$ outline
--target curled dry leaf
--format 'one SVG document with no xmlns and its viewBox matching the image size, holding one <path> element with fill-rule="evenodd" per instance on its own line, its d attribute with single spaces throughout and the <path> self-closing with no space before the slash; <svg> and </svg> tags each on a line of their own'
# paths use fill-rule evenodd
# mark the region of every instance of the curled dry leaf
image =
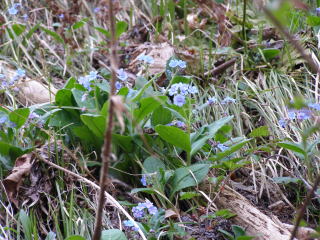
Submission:
<svg viewBox="0 0 320 240">
<path fill-rule="evenodd" d="M 178 218 L 178 214 L 172 209 L 167 209 L 165 212 L 165 218 L 175 219 Z"/>
<path fill-rule="evenodd" d="M 19 80 L 19 82 L 14 85 L 17 89 L 17 97 L 20 102 L 24 105 L 26 106 L 34 104 L 39 104 L 49 102 L 54 100 L 54 97 L 57 91 L 55 87 L 51 85 L 50 87 L 45 84 L 44 84 L 39 81 L 32 79 L 28 77 L 24 77 L 24 78 Z M 2 72 L 5 76 L 7 79 L 11 79 L 15 76 L 15 71 L 10 65 L 3 61 L 0 61 L 0 73 Z"/>
<path fill-rule="evenodd" d="M 32 161 L 34 157 L 34 153 L 28 153 L 30 154 L 25 154 L 22 156 L 16 159 L 15 165 L 10 175 L 3 180 L 3 184 L 5 188 L 8 195 L 9 200 L 13 202 L 17 207 L 17 202 L 15 196 L 19 189 L 24 177 L 29 174 L 32 166 Z"/>
<path fill-rule="evenodd" d="M 117 96 L 112 96 L 111 100 L 114 105 L 114 108 L 116 116 L 118 120 L 119 124 L 121 128 L 121 133 L 123 133 L 125 129 L 125 125 L 124 120 L 122 115 L 125 111 L 126 110 L 124 104 L 123 105 L 123 100 L 122 96 L 116 95 Z"/>
<path fill-rule="evenodd" d="M 145 43 L 139 46 L 133 51 L 132 56 L 133 61 L 131 61 L 128 69 L 133 72 L 138 72 L 138 73 L 142 71 L 141 63 L 142 62 L 137 59 L 139 55 L 144 54 L 150 56 L 154 59 L 154 63 L 150 64 L 148 68 L 148 70 L 149 74 L 154 75 L 164 71 L 165 69 L 167 60 L 174 55 L 175 52 L 173 47 L 166 42 L 163 43 L 159 44 L 157 44 Z"/>
</svg>

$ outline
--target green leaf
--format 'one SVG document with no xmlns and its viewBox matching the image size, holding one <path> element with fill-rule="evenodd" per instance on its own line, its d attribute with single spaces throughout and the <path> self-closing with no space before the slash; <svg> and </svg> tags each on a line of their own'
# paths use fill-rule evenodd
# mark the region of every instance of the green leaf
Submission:
<svg viewBox="0 0 320 240">
<path fill-rule="evenodd" d="M 40 27 L 44 32 L 52 37 L 58 42 L 64 44 L 64 40 L 63 39 L 60 35 L 55 32 L 48 29 L 44 27 L 40 26 Z"/>
<path fill-rule="evenodd" d="M 202 195 L 196 192 L 180 192 L 180 198 L 178 199 L 182 200 L 186 200 L 191 199 L 198 196 L 200 196 Z"/>
<path fill-rule="evenodd" d="M 170 183 L 170 186 L 172 186 L 171 195 L 170 199 L 171 198 L 172 198 L 174 194 L 178 191 L 188 187 L 197 186 L 206 176 L 211 166 L 211 164 L 195 164 L 188 167 L 184 167 L 176 169 L 174 173 L 174 175 Z"/>
<path fill-rule="evenodd" d="M 134 148 L 133 141 L 131 136 L 126 136 L 118 134 L 113 134 L 112 136 L 112 140 L 114 143 L 115 144 L 120 146 L 124 151 L 129 152 L 127 153 L 133 152 Z"/>
<path fill-rule="evenodd" d="M 72 30 L 75 30 L 81 28 L 83 25 L 84 27 L 84 24 L 88 22 L 89 18 L 85 18 L 77 22 L 75 22 L 72 26 Z"/>
<path fill-rule="evenodd" d="M 87 143 L 90 143 L 94 145 L 101 145 L 98 143 L 102 141 L 103 140 L 98 141 L 100 140 L 97 141 L 96 137 L 88 127 L 84 125 L 80 126 L 75 126 L 71 128 L 71 130 L 74 134 L 74 135 L 82 140 Z"/>
<path fill-rule="evenodd" d="M 306 155 L 306 153 L 300 145 L 295 143 L 289 142 L 282 142 L 277 144 L 279 145 L 279 146 L 284 148 L 290 150 L 299 154 Z"/>
<path fill-rule="evenodd" d="M 151 156 L 144 160 L 143 165 L 144 173 L 152 173 L 159 172 L 161 168 L 162 169 L 165 170 L 166 168 L 164 163 L 158 158 Z"/>
<path fill-rule="evenodd" d="M 255 137 L 255 138 L 259 137 L 263 137 L 271 135 L 270 134 L 270 133 L 267 126 L 263 126 L 256 128 L 252 130 L 252 132 L 248 135 L 251 137 Z"/>
<path fill-rule="evenodd" d="M 170 110 L 161 106 L 154 110 L 154 111 L 151 117 L 151 122 L 152 126 L 156 126 L 160 124 L 165 125 L 171 122 L 173 119 L 172 115 Z"/>
<path fill-rule="evenodd" d="M 30 113 L 30 112 L 29 108 L 22 108 L 12 111 L 9 115 L 9 120 L 16 124 L 15 128 L 18 129 L 26 122 Z"/>
<path fill-rule="evenodd" d="M 184 150 L 188 152 L 192 151 L 191 150 L 190 136 L 182 130 L 176 127 L 171 126 L 157 125 L 159 126 L 155 127 L 155 130 L 159 135 L 162 139 L 171 144 Z"/>
<path fill-rule="evenodd" d="M 127 239 L 125 235 L 121 230 L 117 229 L 108 229 L 110 230 L 106 230 L 102 231 L 101 236 L 101 240 L 127 240 Z"/>
<path fill-rule="evenodd" d="M 191 82 L 191 78 L 178 75 L 175 75 L 173 78 L 171 83 L 174 84 L 182 82 L 181 83 L 189 84 Z"/>
<path fill-rule="evenodd" d="M 121 34 L 125 32 L 127 29 L 128 25 L 127 23 L 123 21 L 120 21 L 116 23 L 116 37 L 119 38 Z"/>
<path fill-rule="evenodd" d="M 27 34 L 26 33 L 26 38 L 29 39 L 30 39 L 34 32 L 39 29 L 40 25 L 39 23 L 37 24 L 29 30 Z"/>
<path fill-rule="evenodd" d="M 108 38 L 112 37 L 111 36 L 110 32 L 107 30 L 103 28 L 99 27 L 94 27 L 94 29 L 95 29 L 104 35 Z"/>
<path fill-rule="evenodd" d="M 23 228 L 24 236 L 25 234 L 25 239 L 30 240 L 32 240 L 33 239 L 32 234 L 32 230 L 33 228 L 32 223 L 29 217 L 25 211 L 24 210 L 20 210 L 19 215 L 19 220 L 21 223 Z"/>
<path fill-rule="evenodd" d="M 140 192 L 144 192 L 150 194 L 155 194 L 156 192 L 154 189 L 150 188 L 135 188 L 131 190 L 131 194 L 137 193 Z"/>
<path fill-rule="evenodd" d="M 103 139 L 105 130 L 106 118 L 100 115 L 88 114 L 82 114 L 80 117 L 84 124 L 100 139 Z"/>
<path fill-rule="evenodd" d="M 67 89 L 59 89 L 55 96 L 55 102 L 59 107 L 66 106 L 73 106 L 72 99 L 72 94 L 71 90 Z"/>
<path fill-rule="evenodd" d="M 79 235 L 74 235 L 70 236 L 64 239 L 67 240 L 87 240 L 85 238 Z"/>
<path fill-rule="evenodd" d="M 249 139 L 243 139 L 243 140 L 229 147 L 230 148 L 222 152 L 218 152 L 215 157 L 209 158 L 209 160 L 213 161 L 217 161 L 226 157 L 232 154 L 240 149 L 247 143 L 251 140 Z M 231 140 L 230 142 L 232 142 Z"/>
<path fill-rule="evenodd" d="M 320 17 L 311 15 L 309 15 L 308 17 L 307 15 L 306 23 L 310 26 L 314 27 L 316 26 L 320 26 Z"/>
<path fill-rule="evenodd" d="M 263 49 L 262 52 L 267 61 L 271 60 L 272 59 L 278 55 L 279 55 L 280 51 L 279 49 L 269 48 L 265 48 L 267 49 Z"/>
<path fill-rule="evenodd" d="M 274 177 L 273 179 L 275 183 L 282 184 L 296 183 L 301 182 L 301 180 L 297 178 L 287 177 Z"/>
<path fill-rule="evenodd" d="M 85 92 L 80 90 L 73 88 L 75 89 L 72 89 L 73 96 L 79 108 L 94 109 L 96 109 L 96 107 L 95 103 L 94 98 L 89 95 L 85 101 L 82 101 L 82 96 L 87 93 Z"/>
<path fill-rule="evenodd" d="M 167 97 L 165 96 L 160 96 L 158 97 L 151 97 L 143 98 L 140 102 L 140 108 L 134 110 L 134 113 L 135 121 L 138 123 L 143 120 L 147 116 L 151 113 L 167 100 Z"/>
<path fill-rule="evenodd" d="M 22 24 L 13 24 L 12 27 L 12 29 L 16 35 L 17 36 L 21 35 L 25 30 L 26 28 L 26 26 Z"/>
<path fill-rule="evenodd" d="M 216 121 L 211 124 L 207 125 L 205 125 L 198 130 L 199 133 L 200 131 L 200 135 L 198 135 L 196 134 L 192 139 L 192 146 L 191 155 L 193 155 L 205 145 L 208 140 L 213 138 L 218 131 L 220 129 L 233 118 L 233 116 L 229 116 L 224 118 L 223 118 Z"/>
</svg>

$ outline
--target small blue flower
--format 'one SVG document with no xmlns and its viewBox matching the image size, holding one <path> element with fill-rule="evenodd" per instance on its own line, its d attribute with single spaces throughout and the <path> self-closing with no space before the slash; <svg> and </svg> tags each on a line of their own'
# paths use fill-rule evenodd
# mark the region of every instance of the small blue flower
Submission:
<svg viewBox="0 0 320 240">
<path fill-rule="evenodd" d="M 115 87 L 118 91 L 119 90 L 122 88 L 122 83 L 118 81 L 115 83 Z"/>
<path fill-rule="evenodd" d="M 123 225 L 126 227 L 131 228 L 131 230 L 135 231 L 139 231 L 139 228 L 135 227 L 134 223 L 132 222 L 134 221 L 129 220 L 125 220 L 124 222 L 123 220 Z"/>
<path fill-rule="evenodd" d="M 198 93 L 198 90 L 196 86 L 189 86 L 188 90 L 190 94 L 194 94 Z"/>
<path fill-rule="evenodd" d="M 33 112 L 31 113 L 30 114 L 28 118 L 31 119 L 40 118 L 40 117 L 37 113 Z"/>
<path fill-rule="evenodd" d="M 287 121 L 283 119 L 280 119 L 278 122 L 281 128 L 285 128 L 287 125 Z"/>
<path fill-rule="evenodd" d="M 91 89 L 90 84 L 91 86 L 90 79 L 86 76 L 81 76 L 78 80 L 79 84 L 83 85 L 86 89 L 90 90 Z"/>
<path fill-rule="evenodd" d="M 296 116 L 296 115 L 295 111 L 290 110 L 289 112 L 288 110 L 288 117 L 290 120 L 294 120 Z"/>
<path fill-rule="evenodd" d="M 172 96 L 178 93 L 179 87 L 179 85 L 178 84 L 174 84 L 170 87 L 169 91 L 169 95 Z"/>
<path fill-rule="evenodd" d="M 0 119 L 0 124 L 3 124 L 7 122 L 8 121 L 8 117 L 5 115 L 3 116 L 1 116 Z"/>
<path fill-rule="evenodd" d="M 147 207 L 149 214 L 154 215 L 158 213 L 158 211 L 157 207 L 153 206 L 152 206 L 148 208 Z"/>
<path fill-rule="evenodd" d="M 27 72 L 23 69 L 19 68 L 18 70 L 17 68 L 16 75 L 16 76 L 21 77 L 19 78 L 25 77 L 26 73 Z"/>
<path fill-rule="evenodd" d="M 218 145 L 217 143 L 217 148 L 221 151 L 223 152 L 229 149 L 229 147 L 228 147 L 223 144 L 219 143 Z"/>
<path fill-rule="evenodd" d="M 297 115 L 297 119 L 300 120 L 306 120 L 310 118 L 311 116 L 311 112 L 310 112 L 306 110 L 301 110 L 299 111 L 298 111 Z"/>
<path fill-rule="evenodd" d="M 209 97 L 207 102 L 209 105 L 216 104 L 217 103 L 217 99 L 214 97 Z"/>
<path fill-rule="evenodd" d="M 180 94 L 178 94 L 174 96 L 173 100 L 174 104 L 180 107 L 184 105 L 186 101 L 185 98 L 186 97 Z"/>
<path fill-rule="evenodd" d="M 94 10 L 94 13 L 98 13 L 100 11 L 100 7 L 95 7 L 97 8 L 94 8 L 93 12 Z"/>
<path fill-rule="evenodd" d="M 120 80 L 124 81 L 127 80 L 128 76 L 128 75 L 124 70 L 123 68 L 119 69 L 117 72 L 118 76 L 117 76 Z"/>
<path fill-rule="evenodd" d="M 97 71 L 92 71 L 88 74 L 90 75 L 87 75 L 87 78 L 91 81 L 92 80 L 96 80 L 99 76 Z"/>
<path fill-rule="evenodd" d="M 147 178 L 145 174 L 141 176 L 143 177 L 140 179 L 140 181 L 143 186 L 147 186 Z"/>
<path fill-rule="evenodd" d="M 12 122 L 13 121 L 8 121 L 7 123 L 6 121 L 7 127 L 11 128 L 15 128 L 17 126 L 16 123 Z"/>
<path fill-rule="evenodd" d="M 145 207 L 142 205 L 141 204 L 143 203 L 139 203 L 138 206 L 132 208 L 132 212 L 134 217 L 137 218 L 143 218 L 145 216 L 145 212 L 144 211 Z"/>
<path fill-rule="evenodd" d="M 230 97 L 227 97 L 223 99 L 221 103 L 221 104 L 225 105 L 226 104 L 234 103 L 237 101 L 235 99 Z"/>
<path fill-rule="evenodd" d="M 180 121 L 176 121 L 175 124 L 177 127 L 182 128 L 186 127 L 186 124 L 184 122 Z"/>
<path fill-rule="evenodd" d="M 179 83 L 178 85 L 180 90 L 180 94 L 184 95 L 184 96 L 188 94 L 189 92 L 189 88 L 188 84 Z"/>
<path fill-rule="evenodd" d="M 13 4 L 11 8 L 8 9 L 8 13 L 11 15 L 16 15 L 17 14 L 19 10 L 17 8 L 18 6 L 22 6 L 20 4 L 16 3 L 14 4 Z"/>
<path fill-rule="evenodd" d="M 178 60 L 174 59 L 172 59 L 171 61 L 170 59 L 169 66 L 169 67 L 174 68 L 176 68 L 177 67 L 179 63 L 178 64 Z"/>
<path fill-rule="evenodd" d="M 320 15 L 320 8 L 316 8 L 316 14 L 319 15 Z"/>
<path fill-rule="evenodd" d="M 186 69 L 186 62 L 182 60 L 178 60 L 178 65 L 179 67 L 184 69 L 185 67 Z"/>
<path fill-rule="evenodd" d="M 29 15 L 25 14 L 21 17 L 25 20 L 23 21 L 27 21 L 29 17 L 27 16 Z"/>
<path fill-rule="evenodd" d="M 154 63 L 154 59 L 150 56 L 142 54 L 140 55 L 139 55 L 137 59 L 144 62 L 144 63 L 148 64 L 152 64 Z"/>
<path fill-rule="evenodd" d="M 308 106 L 309 107 L 314 109 L 318 111 L 320 111 L 320 104 L 318 103 L 309 103 Z"/>
<path fill-rule="evenodd" d="M 65 15 L 62 13 L 58 15 L 59 19 L 64 19 Z"/>
</svg>

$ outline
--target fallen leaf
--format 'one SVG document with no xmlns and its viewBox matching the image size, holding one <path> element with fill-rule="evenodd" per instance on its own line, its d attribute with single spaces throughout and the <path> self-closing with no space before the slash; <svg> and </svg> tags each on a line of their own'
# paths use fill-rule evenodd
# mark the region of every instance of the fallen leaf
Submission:
<svg viewBox="0 0 320 240">
<path fill-rule="evenodd" d="M 3 180 L 3 184 L 5 188 L 8 195 L 9 200 L 13 202 L 17 207 L 16 193 L 17 193 L 22 182 L 25 176 L 29 174 L 32 166 L 32 161 L 34 157 L 34 153 L 28 153 L 16 159 L 15 165 L 10 175 Z"/>
</svg>

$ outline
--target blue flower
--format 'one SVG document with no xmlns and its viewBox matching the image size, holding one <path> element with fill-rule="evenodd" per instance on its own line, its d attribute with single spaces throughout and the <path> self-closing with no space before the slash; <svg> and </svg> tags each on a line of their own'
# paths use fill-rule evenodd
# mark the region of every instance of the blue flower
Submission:
<svg viewBox="0 0 320 240">
<path fill-rule="evenodd" d="M 217 148 L 221 151 L 223 152 L 229 149 L 229 147 L 228 147 L 223 144 L 219 143 L 218 145 L 217 143 Z"/>
<path fill-rule="evenodd" d="M 8 117 L 5 115 L 3 116 L 1 116 L 0 119 L 0 124 L 3 124 L 7 122 L 8 121 Z"/>
<path fill-rule="evenodd" d="M 217 99 L 214 97 L 209 97 L 207 102 L 209 105 L 216 104 L 217 103 Z"/>
<path fill-rule="evenodd" d="M 198 90 L 196 86 L 189 86 L 188 90 L 190 94 L 194 94 L 198 93 Z"/>
<path fill-rule="evenodd" d="M 310 103 L 309 102 L 308 107 L 315 109 L 315 110 L 320 111 L 320 104 L 318 103 Z"/>
<path fill-rule="evenodd" d="M 88 74 L 90 75 L 87 75 L 87 77 L 90 81 L 93 80 L 97 79 L 99 76 L 97 71 L 92 71 Z"/>
<path fill-rule="evenodd" d="M 16 3 L 14 4 L 13 4 L 11 8 L 8 9 L 8 13 L 11 15 L 16 15 L 17 14 L 19 10 L 16 8 L 21 5 L 17 3 Z"/>
<path fill-rule="evenodd" d="M 97 8 L 94 8 L 93 12 L 94 10 L 94 13 L 98 13 L 100 11 L 100 7 L 95 7 Z"/>
<path fill-rule="evenodd" d="M 285 128 L 287 125 L 287 121 L 283 119 L 280 119 L 278 122 L 281 128 Z"/>
<path fill-rule="evenodd" d="M 181 68 L 186 68 L 186 62 L 181 60 L 178 60 L 178 66 Z"/>
<path fill-rule="evenodd" d="M 38 113 L 33 112 L 31 113 L 30 114 L 28 118 L 30 119 L 39 118 L 41 117 L 37 114 Z"/>
<path fill-rule="evenodd" d="M 235 99 L 230 97 L 227 97 L 223 99 L 221 103 L 222 104 L 224 105 L 225 104 L 235 103 L 237 101 Z"/>
<path fill-rule="evenodd" d="M 142 55 L 139 55 L 137 59 L 144 62 L 144 63 L 148 64 L 152 64 L 154 63 L 154 59 L 150 56 L 144 54 L 140 54 Z"/>
<path fill-rule="evenodd" d="M 63 13 L 57 16 L 61 19 L 64 19 L 65 15 Z"/>
<path fill-rule="evenodd" d="M 320 8 L 316 8 L 316 14 L 319 15 L 320 15 Z"/>
<path fill-rule="evenodd" d="M 152 206 L 148 208 L 147 207 L 149 214 L 154 215 L 158 213 L 158 211 L 157 207 L 153 206 Z"/>
<path fill-rule="evenodd" d="M 179 87 L 179 85 L 178 84 L 174 84 L 170 87 L 169 91 L 169 95 L 172 96 L 178 93 Z"/>
<path fill-rule="evenodd" d="M 117 76 L 120 80 L 124 81 L 127 80 L 128 76 L 126 72 L 125 72 L 123 68 L 122 68 L 118 70 L 117 73 L 118 75 Z"/>
<path fill-rule="evenodd" d="M 140 179 L 140 181 L 143 186 L 147 186 L 147 178 L 145 174 L 141 176 L 143 177 Z"/>
<path fill-rule="evenodd" d="M 86 89 L 90 90 L 91 89 L 90 85 L 91 85 L 90 79 L 86 76 L 81 76 L 78 80 L 79 84 L 83 85 Z"/>
<path fill-rule="evenodd" d="M 289 112 L 288 110 L 288 117 L 290 120 L 294 120 L 296 116 L 296 115 L 295 111 L 290 110 Z"/>
<path fill-rule="evenodd" d="M 184 122 L 180 121 L 176 121 L 175 124 L 177 127 L 182 128 L 186 127 L 186 124 Z"/>
<path fill-rule="evenodd" d="M 4 74 L 0 74 L 0 80 L 1 80 L 5 79 L 5 75 Z"/>
<path fill-rule="evenodd" d="M 174 104 L 180 107 L 184 105 L 186 101 L 185 98 L 186 97 L 180 94 L 178 94 L 174 96 L 173 100 Z"/>
<path fill-rule="evenodd" d="M 303 110 L 305 109 L 298 111 L 297 115 L 297 119 L 300 120 L 306 120 L 310 118 L 311 116 L 311 112 L 307 110 Z"/>
<path fill-rule="evenodd" d="M 118 91 L 119 90 L 122 88 L 122 83 L 118 81 L 115 83 L 115 87 Z"/>
<path fill-rule="evenodd" d="M 124 223 L 123 224 L 124 226 L 129 228 L 134 231 L 139 231 L 139 228 L 135 227 L 134 223 L 132 223 L 134 222 L 130 220 L 126 220 L 122 222 Z"/>
<path fill-rule="evenodd" d="M 26 73 L 27 72 L 23 69 L 19 68 L 18 70 L 17 68 L 16 75 L 16 76 L 21 77 L 19 78 L 25 77 Z"/>
<path fill-rule="evenodd" d="M 180 94 L 185 95 L 187 95 L 189 92 L 189 88 L 188 84 L 179 83 L 178 86 L 180 90 Z"/>
<path fill-rule="evenodd" d="M 174 68 L 176 68 L 178 65 L 178 60 L 174 59 L 172 59 L 171 61 L 170 59 L 169 66 L 169 67 Z"/>
</svg>

